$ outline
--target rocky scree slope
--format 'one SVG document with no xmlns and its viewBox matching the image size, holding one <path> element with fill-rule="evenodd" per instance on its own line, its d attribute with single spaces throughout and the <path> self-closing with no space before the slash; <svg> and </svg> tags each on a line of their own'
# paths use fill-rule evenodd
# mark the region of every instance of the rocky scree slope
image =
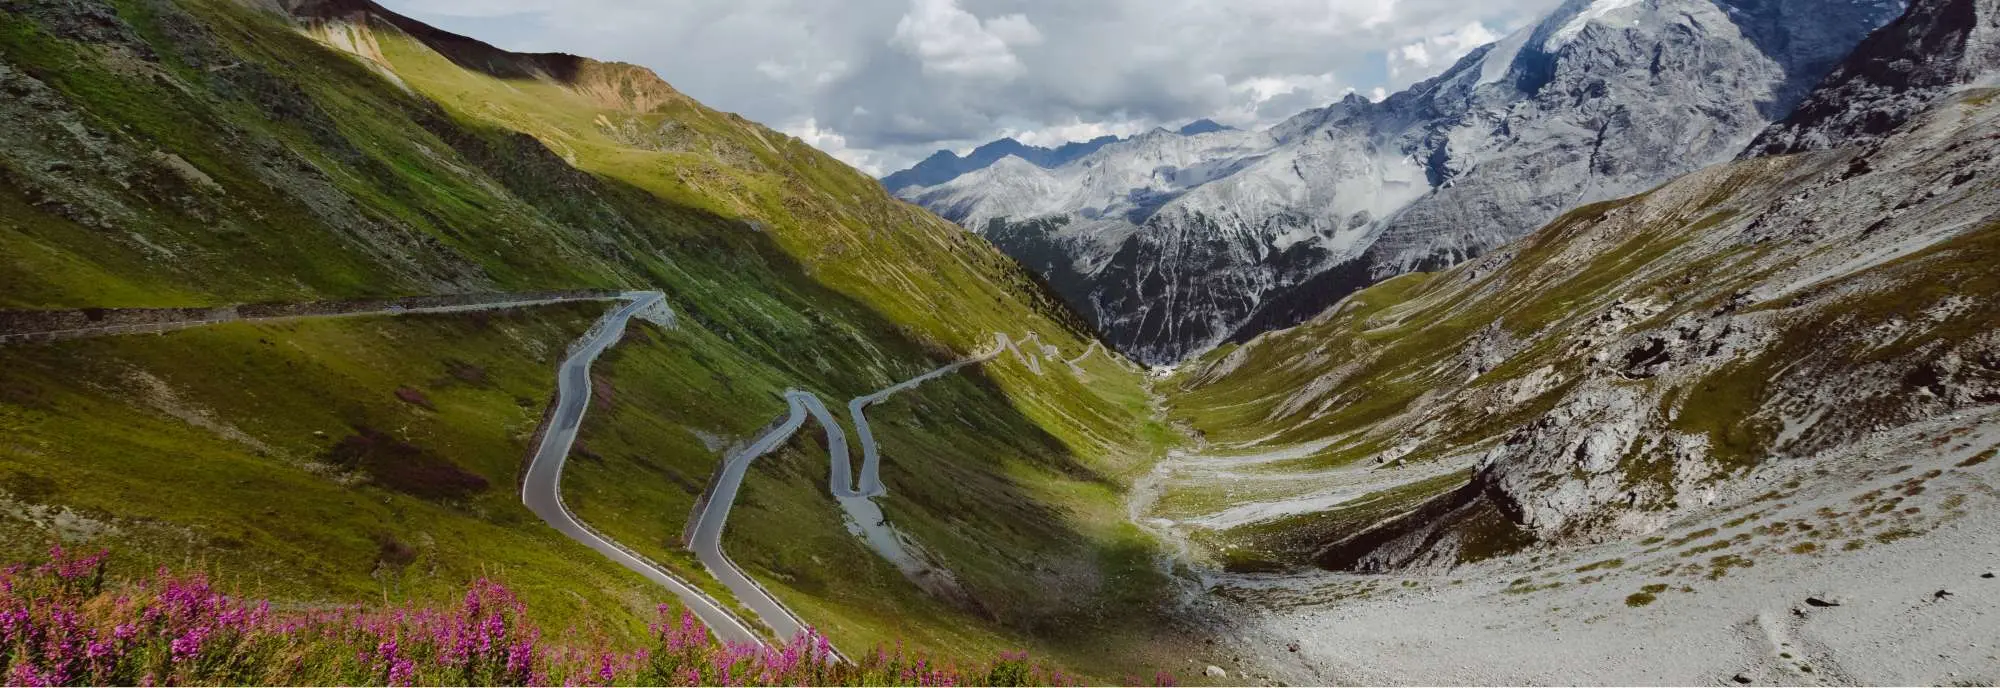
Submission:
<svg viewBox="0 0 2000 688">
<path fill-rule="evenodd" d="M 1307 458 L 1261 468 L 1267 478 L 1310 477 L 1332 470 L 1374 487 L 1333 507 L 1280 510 L 1257 522 L 1201 534 L 1225 562 L 1243 570 L 1305 566 L 1362 571 L 1447 568 L 1539 543 L 1591 541 L 1649 533 L 1688 510 L 1752 499 L 1760 471 L 1803 464 L 1884 431 L 2000 402 L 2000 304 L 1992 298 L 2000 278 L 2000 112 L 1991 89 L 1965 92 L 1869 146 L 1734 163 L 1695 173 L 1644 195 L 1583 207 L 1517 243 L 1440 274 L 1404 276 L 1358 293 L 1304 325 L 1209 354 L 1178 376 L 1173 413 L 1222 448 L 1311 444 Z"/>
<path fill-rule="evenodd" d="M 1464 59 L 1443 74 L 1376 104 L 1356 97 L 1299 115 L 1266 131 L 1183 135 L 1158 129 L 1056 168 L 1002 162 L 942 184 L 904 189 L 897 193 L 981 233 L 1043 275 L 1120 348 L 1150 363 L 1172 363 L 1240 333 L 1244 337 L 1304 320 L 1353 290 L 1391 275 L 1448 266 L 1507 242 L 1579 205 L 1630 195 L 1707 165 L 1731 159 L 1769 123 L 1781 118 L 1860 40 L 1903 10 L 1901 0 L 1571 0 L 1537 23 Z"/>
<path fill-rule="evenodd" d="M 1952 2 L 1916 2 L 1903 17 L 1869 37 L 1829 75 L 1819 89 L 1790 115 L 1762 134 L 1744 155 L 1772 155 L 1863 144 L 1886 135 L 1946 93 L 1971 85 L 1993 85 L 1995 71 L 2000 71 L 2000 4 L 1989 0 L 1959 0 Z"/>
<path fill-rule="evenodd" d="M 644 497 L 698 487 L 728 443 L 781 413 L 788 385 L 840 398 L 858 396 L 979 350 L 996 332 L 1031 333 L 1065 353 L 1087 350 L 1087 328 L 1013 260 L 949 223 L 892 198 L 874 181 L 800 141 L 692 101 L 645 69 L 570 56 L 511 54 L 356 1 L 9 0 L 0 9 L 0 309 L 169 307 L 583 288 L 662 290 L 679 326 L 638 325 L 607 360 L 591 416 L 597 444 L 631 452 L 584 455 L 573 467 L 619 461 L 625 472 L 564 482 L 572 507 L 670 566 L 681 516 Z M 257 571 L 289 596 L 338 600 L 426 580 L 423 566 L 389 567 L 372 579 L 377 539 L 395 562 L 424 537 L 508 556 L 540 581 L 571 579 L 611 627 L 644 627 L 644 616 L 620 616 L 634 595 L 593 584 L 627 575 L 608 565 L 579 578 L 592 559 L 559 541 L 510 495 L 559 350 L 597 315 L 560 309 L 501 318 L 343 323 L 275 333 L 235 326 L 170 335 L 0 348 L 0 423 L 16 439 L 0 447 L 0 542 L 31 548 L 53 531 L 19 513 L 85 513 L 157 525 L 186 536 L 122 548 L 138 566 L 192 557 Z M 1145 455 L 1137 375 L 1102 358 L 1089 382 L 996 366 L 936 391 L 950 421 L 882 427 L 884 445 L 960 448 L 946 460 L 910 463 L 900 475 L 935 486 L 930 502 L 894 511 L 901 528 L 986 543 L 982 556 L 1033 558 L 1077 580 L 1070 606 L 1017 610 L 1009 586 L 1046 582 L 1033 576 L 964 575 L 989 610 L 965 610 L 926 599 L 888 568 L 859 563 L 854 599 L 825 599 L 825 589 L 801 588 L 838 642 L 900 634 L 936 647 L 1043 647 L 1021 628 L 1100 629 L 1107 594 L 1141 602 L 1112 608 L 1145 612 L 1143 586 L 1099 569 L 1107 546 L 1140 553 L 1146 546 L 1073 517 L 1117 490 L 1103 459 Z M 765 513 L 766 529 L 797 535 L 753 562 L 759 575 L 855 549 L 830 502 L 801 499 Z M 461 495 L 404 494 L 341 467 L 343 445 L 420 457 L 441 476 L 475 475 Z M 270 484 L 314 486 L 286 504 L 218 498 Z M 151 484 L 163 454 L 198 499 Z M 932 611 L 907 621 L 865 606 L 876 602 Z M 221 340 L 218 357 L 167 355 Z M 794 476 L 774 471 L 756 484 L 790 490 Z M 153 408 L 160 397 L 197 407 L 179 415 Z M 294 381 L 337 379 L 339 395 Z M 411 513 L 410 521 L 367 522 L 380 512 Z M 507 385 L 480 377 L 507 364 Z"/>
</svg>

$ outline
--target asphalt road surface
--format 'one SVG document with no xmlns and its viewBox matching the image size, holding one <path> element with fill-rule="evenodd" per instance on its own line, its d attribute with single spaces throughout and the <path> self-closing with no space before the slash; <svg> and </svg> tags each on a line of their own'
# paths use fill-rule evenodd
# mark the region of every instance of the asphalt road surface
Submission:
<svg viewBox="0 0 2000 688">
<path fill-rule="evenodd" d="M 546 433 L 531 462 L 523 485 L 522 498 L 525 505 L 558 531 L 675 593 L 710 629 L 717 638 L 725 641 L 761 644 L 765 640 L 715 600 L 688 583 L 585 526 L 562 503 L 560 489 L 562 471 L 573 446 L 591 395 L 590 367 L 600 354 L 619 340 L 632 316 L 664 300 L 664 293 L 642 292 L 627 295 L 632 301 L 609 314 L 585 335 L 559 369 L 558 402 Z M 791 637 L 782 628 L 781 637 Z"/>
<path fill-rule="evenodd" d="M 740 569 L 722 550 L 721 536 L 729 514 L 749 467 L 755 460 L 776 450 L 802 428 L 809 417 L 820 425 L 826 436 L 829 455 L 829 491 L 835 498 L 869 498 L 887 494 L 880 477 L 880 455 L 864 409 L 896 394 L 968 366 L 988 362 L 1011 350 L 1039 374 L 1038 360 L 1031 362 L 1006 334 L 997 334 L 994 350 L 958 361 L 852 401 L 848 405 L 862 446 L 863 460 L 858 480 L 854 473 L 845 432 L 818 396 L 806 391 L 789 390 L 785 393 L 790 415 L 750 445 L 726 457 L 721 474 L 701 514 L 689 546 L 707 569 L 782 638 L 790 638 L 807 630 L 807 624 Z M 1028 339 L 1040 342 L 1033 334 Z"/>
</svg>

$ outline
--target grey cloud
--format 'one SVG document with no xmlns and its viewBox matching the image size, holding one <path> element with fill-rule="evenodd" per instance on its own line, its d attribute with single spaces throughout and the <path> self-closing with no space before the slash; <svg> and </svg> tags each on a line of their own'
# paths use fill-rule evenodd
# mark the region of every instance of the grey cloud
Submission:
<svg viewBox="0 0 2000 688">
<path fill-rule="evenodd" d="M 532 26 L 504 32 L 504 48 L 571 52 L 644 64 L 703 102 L 803 135 L 845 159 L 876 168 L 908 162 L 938 147 L 960 146 L 1009 134 L 1044 134 L 1059 126 L 1124 130 L 1209 117 L 1239 126 L 1258 126 L 1336 99 L 1347 91 L 1399 87 L 1444 67 L 1477 25 L 1496 34 L 1552 7 L 1556 0 L 1244 0 L 1229 2 L 1186 0 L 683 0 L 667 3 L 608 0 L 383 0 L 390 7 L 450 28 L 521 22 Z"/>
</svg>

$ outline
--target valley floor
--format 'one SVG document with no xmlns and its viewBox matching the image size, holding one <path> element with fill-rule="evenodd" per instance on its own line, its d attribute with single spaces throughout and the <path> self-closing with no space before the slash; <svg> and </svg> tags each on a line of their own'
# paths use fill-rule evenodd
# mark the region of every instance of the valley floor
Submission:
<svg viewBox="0 0 2000 688">
<path fill-rule="evenodd" d="M 1215 574 L 1209 590 L 1233 608 L 1230 634 L 1239 656 L 1213 660 L 1236 677 L 1294 684 L 1527 684 L 1824 685 L 1866 684 L 1991 685 L 2000 674 L 2000 521 L 1988 517 L 2000 508 L 2000 407 L 1880 434 L 1836 454 L 1782 461 L 1712 497 L 1709 505 L 1643 539 L 1541 550 L 1439 573 L 1372 576 L 1333 573 Z"/>
</svg>

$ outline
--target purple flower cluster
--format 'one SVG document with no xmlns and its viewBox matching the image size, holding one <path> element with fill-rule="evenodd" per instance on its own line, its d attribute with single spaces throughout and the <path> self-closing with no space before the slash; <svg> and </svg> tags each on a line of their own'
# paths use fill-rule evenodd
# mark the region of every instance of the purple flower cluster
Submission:
<svg viewBox="0 0 2000 688">
<path fill-rule="evenodd" d="M 269 602 L 243 600 L 220 593 L 201 576 L 176 576 L 163 569 L 147 582 L 107 583 L 104 552 L 80 557 L 57 547 L 45 565 L 0 567 L 0 680 L 9 685 L 556 685 L 575 686 L 664 685 L 774 686 L 779 685 L 1073 685 L 1073 678 L 1031 663 L 1026 653 L 1002 653 L 994 663 L 965 667 L 905 651 L 900 644 L 841 662 L 824 637 L 812 631 L 780 647 L 717 643 L 692 613 L 661 604 L 647 643 L 636 649 L 617 649 L 606 641 L 548 640 L 530 619 L 525 604 L 503 585 L 486 579 L 473 583 L 457 607 L 443 610 L 414 607 L 371 609 L 355 606 L 274 613 Z M 1163 674 L 1155 683 L 1171 685 L 1171 677 Z"/>
</svg>

